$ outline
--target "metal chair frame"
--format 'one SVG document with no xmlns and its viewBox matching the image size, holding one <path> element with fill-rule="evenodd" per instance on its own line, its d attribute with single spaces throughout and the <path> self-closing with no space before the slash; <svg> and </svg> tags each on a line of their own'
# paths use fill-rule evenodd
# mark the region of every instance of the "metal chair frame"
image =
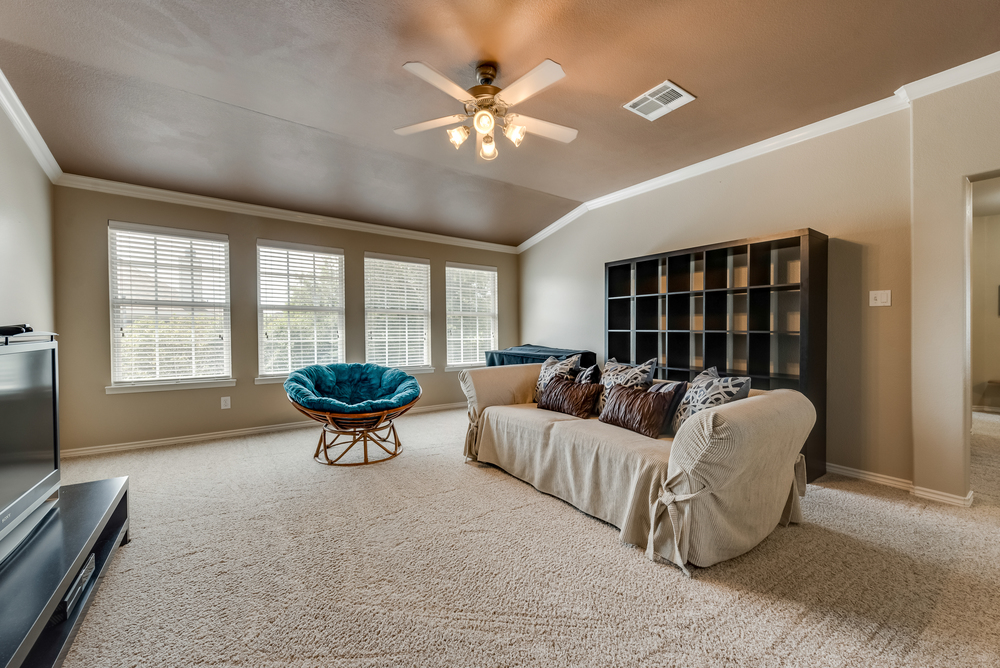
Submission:
<svg viewBox="0 0 1000 668">
<path fill-rule="evenodd" d="M 417 398 L 403 406 L 376 412 L 347 414 L 319 411 L 301 406 L 288 396 L 289 400 L 296 409 L 311 418 L 323 424 L 314 459 L 321 464 L 333 466 L 359 466 L 387 461 L 399 455 L 402 451 L 402 446 L 393 421 L 408 411 L 422 397 L 422 389 Z M 341 459 L 360 441 L 364 450 L 364 458 L 363 462 L 340 463 Z M 374 460 L 369 457 L 368 447 L 369 443 L 376 445 L 388 455 Z M 331 460 L 329 450 L 343 446 L 347 446 Z M 334 435 L 332 440 L 328 440 L 328 434 Z"/>
</svg>

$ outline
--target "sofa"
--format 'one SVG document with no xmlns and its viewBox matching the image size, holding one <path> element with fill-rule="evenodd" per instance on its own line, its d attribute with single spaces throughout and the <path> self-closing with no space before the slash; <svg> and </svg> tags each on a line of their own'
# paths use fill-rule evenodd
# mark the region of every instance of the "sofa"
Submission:
<svg viewBox="0 0 1000 668">
<path fill-rule="evenodd" d="M 812 403 L 802 394 L 793 390 L 751 391 L 750 397 L 696 413 L 672 436 L 652 438 L 599 421 L 595 415 L 587 420 L 538 408 L 532 399 L 541 364 L 526 364 L 462 370 L 458 378 L 468 399 L 469 425 L 465 442 L 465 457 L 494 466 L 620 529 L 620 541 L 644 549 L 648 558 L 667 560 L 689 575 L 688 564 L 703 568 L 740 555 L 755 547 L 779 525 L 803 521 L 798 497 L 805 494 L 805 463 L 800 451 L 817 418 Z"/>
</svg>

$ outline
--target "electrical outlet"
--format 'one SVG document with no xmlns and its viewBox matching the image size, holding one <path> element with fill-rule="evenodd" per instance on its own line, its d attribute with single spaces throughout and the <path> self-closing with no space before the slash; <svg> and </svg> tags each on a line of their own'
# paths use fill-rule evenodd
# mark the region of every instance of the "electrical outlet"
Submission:
<svg viewBox="0 0 1000 668">
<path fill-rule="evenodd" d="M 869 306 L 876 307 L 884 307 L 891 306 L 891 290 L 881 290 L 879 291 L 870 291 Z"/>
<path fill-rule="evenodd" d="M 231 398 L 227 396 L 221 398 L 221 409 L 231 409 Z"/>
</svg>

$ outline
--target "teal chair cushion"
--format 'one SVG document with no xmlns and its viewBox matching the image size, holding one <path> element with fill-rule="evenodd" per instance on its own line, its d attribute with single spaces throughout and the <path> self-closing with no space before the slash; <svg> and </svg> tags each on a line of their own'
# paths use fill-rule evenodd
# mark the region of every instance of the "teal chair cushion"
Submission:
<svg viewBox="0 0 1000 668">
<path fill-rule="evenodd" d="M 288 395 L 295 403 L 308 409 L 336 414 L 372 413 L 401 407 L 415 400 L 420 394 L 420 387 L 416 379 L 400 370 L 367 363 L 363 364 L 345 364 L 313 365 L 292 372 L 283 385 Z"/>
</svg>

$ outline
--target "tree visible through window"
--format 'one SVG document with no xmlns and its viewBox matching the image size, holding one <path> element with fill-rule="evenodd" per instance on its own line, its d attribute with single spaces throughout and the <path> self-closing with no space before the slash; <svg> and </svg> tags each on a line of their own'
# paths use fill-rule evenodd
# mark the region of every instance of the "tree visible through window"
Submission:
<svg viewBox="0 0 1000 668">
<path fill-rule="evenodd" d="M 160 381 L 229 378 L 231 374 L 229 269 L 228 236 L 113 222 L 109 226 L 109 257 L 112 359 L 112 384 L 129 384 Z"/>
<path fill-rule="evenodd" d="M 497 273 L 496 268 L 448 263 L 446 270 L 447 333 L 447 364 L 456 366 L 485 363 L 485 352 L 497 348 L 498 337 L 497 290 Z"/>
<path fill-rule="evenodd" d="M 430 268 L 427 259 L 403 258 L 365 253 L 365 294 L 366 360 L 372 363 L 394 367 L 415 367 L 430 366 Z"/>
<path fill-rule="evenodd" d="M 260 376 L 283 375 L 308 365 L 344 362 L 344 256 L 341 250 L 310 247 L 273 241 L 259 240 L 258 246 L 258 351 Z"/>
</svg>

